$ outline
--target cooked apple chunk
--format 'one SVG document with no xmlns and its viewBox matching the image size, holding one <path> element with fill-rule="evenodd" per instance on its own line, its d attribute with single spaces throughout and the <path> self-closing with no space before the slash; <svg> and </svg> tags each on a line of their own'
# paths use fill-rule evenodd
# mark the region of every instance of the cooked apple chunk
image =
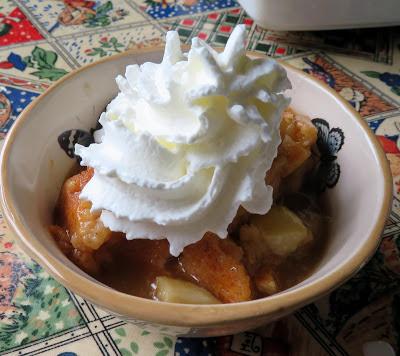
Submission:
<svg viewBox="0 0 400 356">
<path fill-rule="evenodd" d="M 258 270 L 254 277 L 254 281 L 257 288 L 259 292 L 260 292 L 264 295 L 272 295 L 278 292 L 279 290 L 278 282 L 276 277 L 275 277 L 274 273 L 270 267 L 264 266 Z"/>
<path fill-rule="evenodd" d="M 240 232 L 240 241 L 250 265 L 257 266 L 264 264 L 266 259 L 272 264 L 278 264 L 281 260 L 297 250 L 299 247 L 312 240 L 312 232 L 306 227 L 298 216 L 284 206 L 273 206 L 266 215 L 252 215 L 248 224 L 241 227 Z"/>
<path fill-rule="evenodd" d="M 221 302 L 205 289 L 198 286 L 193 283 L 169 277 L 164 276 L 156 277 L 156 284 L 155 295 L 158 300 L 166 302 L 176 303 L 191 304 L 220 304 Z"/>
</svg>

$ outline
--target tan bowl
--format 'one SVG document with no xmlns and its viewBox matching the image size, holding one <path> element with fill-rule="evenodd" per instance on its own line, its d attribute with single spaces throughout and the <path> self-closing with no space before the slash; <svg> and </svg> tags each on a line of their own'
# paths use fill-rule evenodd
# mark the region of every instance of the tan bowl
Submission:
<svg viewBox="0 0 400 356">
<path fill-rule="evenodd" d="M 117 74 L 124 73 L 126 65 L 148 61 L 159 62 L 162 57 L 162 48 L 144 51 L 124 53 L 82 68 L 64 77 L 23 111 L 7 137 L 1 157 L 1 197 L 6 219 L 13 230 L 23 250 L 40 264 L 63 285 L 102 308 L 123 319 L 150 328 L 167 327 L 162 331 L 173 334 L 207 336 L 235 333 L 267 323 L 283 316 L 329 292 L 360 269 L 377 248 L 391 203 L 392 188 L 391 177 L 386 158 L 379 144 L 366 124 L 350 105 L 329 88 L 300 71 L 284 64 L 293 86 L 291 106 L 297 111 L 313 118 L 324 118 L 331 128 L 340 127 L 345 135 L 345 142 L 338 155 L 338 163 L 341 169 L 341 176 L 334 188 L 326 190 L 325 194 L 329 213 L 332 217 L 329 232 L 330 243 L 319 265 L 311 276 L 299 284 L 285 291 L 270 297 L 248 302 L 220 305 L 187 305 L 158 302 L 128 295 L 109 288 L 86 274 L 64 256 L 48 232 L 54 206 L 62 184 L 74 163 L 59 147 L 57 137 L 63 131 L 74 128 L 88 129 L 94 126 L 105 105 L 118 93 L 114 79 Z"/>
</svg>

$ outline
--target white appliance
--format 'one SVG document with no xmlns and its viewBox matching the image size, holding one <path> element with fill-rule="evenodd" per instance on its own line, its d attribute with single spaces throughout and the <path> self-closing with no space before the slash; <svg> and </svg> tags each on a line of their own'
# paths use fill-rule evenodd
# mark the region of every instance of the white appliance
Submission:
<svg viewBox="0 0 400 356">
<path fill-rule="evenodd" d="M 247 13 L 254 19 L 257 24 L 265 28 L 273 30 L 321 30 L 334 29 L 389 26 L 400 25 L 400 0 L 238 0 Z"/>
</svg>

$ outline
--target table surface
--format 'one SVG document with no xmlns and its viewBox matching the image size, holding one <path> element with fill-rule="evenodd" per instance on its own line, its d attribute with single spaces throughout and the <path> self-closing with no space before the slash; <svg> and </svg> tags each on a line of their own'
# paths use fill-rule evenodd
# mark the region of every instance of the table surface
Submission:
<svg viewBox="0 0 400 356">
<path fill-rule="evenodd" d="M 2 217 L 0 221 L 0 353 L 16 355 L 165 355 L 286 355 L 290 351 L 292 355 L 362 355 L 363 345 L 372 341 L 383 341 L 400 351 L 400 140 L 400 31 L 394 28 L 319 32 L 277 32 L 258 28 L 234 0 L 18 0 L 0 0 L 0 134 L 2 139 L 23 109 L 58 79 L 75 68 L 130 48 L 142 48 L 162 44 L 166 29 L 176 29 L 185 44 L 196 35 L 216 46 L 223 46 L 235 24 L 244 23 L 248 30 L 248 49 L 281 58 L 329 84 L 351 103 L 378 136 L 387 154 L 394 178 L 393 210 L 385 228 L 381 245 L 372 260 L 352 279 L 328 296 L 282 320 L 255 331 L 227 337 L 207 339 L 179 339 L 125 323 L 92 305 L 64 288 L 19 250 Z"/>
</svg>

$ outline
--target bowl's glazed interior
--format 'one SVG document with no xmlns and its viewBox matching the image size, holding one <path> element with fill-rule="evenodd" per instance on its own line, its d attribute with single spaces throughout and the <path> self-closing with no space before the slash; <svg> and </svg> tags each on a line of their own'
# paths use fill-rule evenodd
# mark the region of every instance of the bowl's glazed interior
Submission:
<svg viewBox="0 0 400 356">
<path fill-rule="evenodd" d="M 323 118 L 331 128 L 339 127 L 345 135 L 344 143 L 337 155 L 341 174 L 336 185 L 324 193 L 330 218 L 329 237 L 330 241 L 318 267 L 311 276 L 296 286 L 271 297 L 244 303 L 207 306 L 168 304 L 126 295 L 101 284 L 83 272 L 62 254 L 47 229 L 52 220 L 53 210 L 62 184 L 75 163 L 60 148 L 56 138 L 62 131 L 73 129 L 89 129 L 95 126 L 100 113 L 118 91 L 114 79 L 117 74 L 123 74 L 127 64 L 159 61 L 162 57 L 162 49 L 145 52 L 129 53 L 110 58 L 85 68 L 68 76 L 34 102 L 21 116 L 9 134 L 3 153 L 1 165 L 2 185 L 2 200 L 6 217 L 17 236 L 23 249 L 68 288 L 107 310 L 127 320 L 151 326 L 168 325 L 167 332 L 188 335 L 220 335 L 241 331 L 278 318 L 309 302 L 334 288 L 359 269 L 366 260 L 375 250 L 390 205 L 391 193 L 391 177 L 385 157 L 371 132 L 347 103 L 329 89 L 303 73 L 287 66 L 288 74 L 293 86 L 291 93 L 293 110 L 314 118 Z"/>
</svg>

